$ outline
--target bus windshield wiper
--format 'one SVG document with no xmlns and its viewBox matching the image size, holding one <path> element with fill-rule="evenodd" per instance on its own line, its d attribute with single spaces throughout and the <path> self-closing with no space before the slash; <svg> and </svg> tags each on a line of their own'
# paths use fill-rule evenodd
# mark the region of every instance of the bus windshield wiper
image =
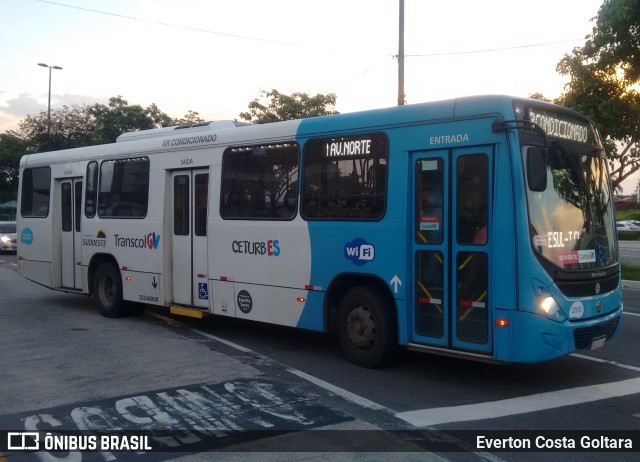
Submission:
<svg viewBox="0 0 640 462">
<path fill-rule="evenodd" d="M 585 221 L 585 227 L 588 228 L 592 228 L 593 220 L 589 217 L 593 217 L 592 200 L 592 194 L 587 182 L 584 177 L 581 169 L 574 157 L 571 155 L 562 142 L 556 141 L 555 143 L 558 147 L 560 151 L 566 158 L 569 162 L 576 173 L 586 196 L 586 201 L 588 216 Z M 591 232 L 595 234 L 595 230 L 591 229 Z"/>
<path fill-rule="evenodd" d="M 584 190 L 587 196 L 588 201 L 591 202 L 591 197 L 592 195 L 589 187 L 585 179 L 582 174 L 580 167 L 574 158 L 562 143 L 558 141 L 554 142 L 559 148 L 560 152 L 564 155 L 571 165 L 576 173 L 579 179 L 580 183 Z"/>
</svg>

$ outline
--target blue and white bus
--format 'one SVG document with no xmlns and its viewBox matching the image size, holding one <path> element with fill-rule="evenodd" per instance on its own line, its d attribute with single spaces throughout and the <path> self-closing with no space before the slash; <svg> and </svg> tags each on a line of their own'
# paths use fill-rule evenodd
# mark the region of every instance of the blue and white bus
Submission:
<svg viewBox="0 0 640 462">
<path fill-rule="evenodd" d="M 540 101 L 502 96 L 483 96 L 261 125 L 249 125 L 226 121 L 125 133 L 113 144 L 29 155 L 21 159 L 18 228 L 20 275 L 52 289 L 94 296 L 100 312 L 109 318 L 142 311 L 146 305 L 167 306 L 176 314 L 226 316 L 318 331 L 336 330 L 347 359 L 370 368 L 389 360 L 397 345 L 416 350 L 485 361 L 531 363 L 560 357 L 577 351 L 602 347 L 619 330 L 623 306 L 613 202 L 602 141 L 591 121 L 573 111 Z"/>
</svg>

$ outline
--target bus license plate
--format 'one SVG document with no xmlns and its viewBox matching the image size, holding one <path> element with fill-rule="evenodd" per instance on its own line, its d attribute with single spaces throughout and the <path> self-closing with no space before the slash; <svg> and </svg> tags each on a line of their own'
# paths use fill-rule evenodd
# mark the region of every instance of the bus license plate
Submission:
<svg viewBox="0 0 640 462">
<path fill-rule="evenodd" d="M 594 350 L 600 348 L 604 346 L 606 341 L 606 336 L 602 336 L 604 337 L 600 337 L 592 339 L 591 348 L 589 349 Z"/>
</svg>

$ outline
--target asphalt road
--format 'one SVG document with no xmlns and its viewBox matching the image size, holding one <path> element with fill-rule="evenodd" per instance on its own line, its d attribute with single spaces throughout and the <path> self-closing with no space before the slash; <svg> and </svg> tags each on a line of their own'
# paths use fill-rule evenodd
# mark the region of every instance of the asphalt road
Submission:
<svg viewBox="0 0 640 462">
<path fill-rule="evenodd" d="M 620 240 L 619 243 L 619 249 L 621 261 L 626 262 L 632 263 L 636 265 L 640 265 L 640 241 L 624 241 Z"/>
</svg>

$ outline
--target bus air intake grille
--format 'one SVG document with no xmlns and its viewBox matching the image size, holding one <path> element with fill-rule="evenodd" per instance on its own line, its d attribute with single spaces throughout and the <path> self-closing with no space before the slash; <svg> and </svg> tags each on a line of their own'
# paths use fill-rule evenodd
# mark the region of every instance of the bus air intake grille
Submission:
<svg viewBox="0 0 640 462">
<path fill-rule="evenodd" d="M 620 318 L 616 318 L 608 322 L 589 327 L 574 329 L 574 340 L 576 349 L 585 349 L 590 346 L 592 339 L 604 336 L 608 339 L 613 335 L 617 327 Z"/>
</svg>

